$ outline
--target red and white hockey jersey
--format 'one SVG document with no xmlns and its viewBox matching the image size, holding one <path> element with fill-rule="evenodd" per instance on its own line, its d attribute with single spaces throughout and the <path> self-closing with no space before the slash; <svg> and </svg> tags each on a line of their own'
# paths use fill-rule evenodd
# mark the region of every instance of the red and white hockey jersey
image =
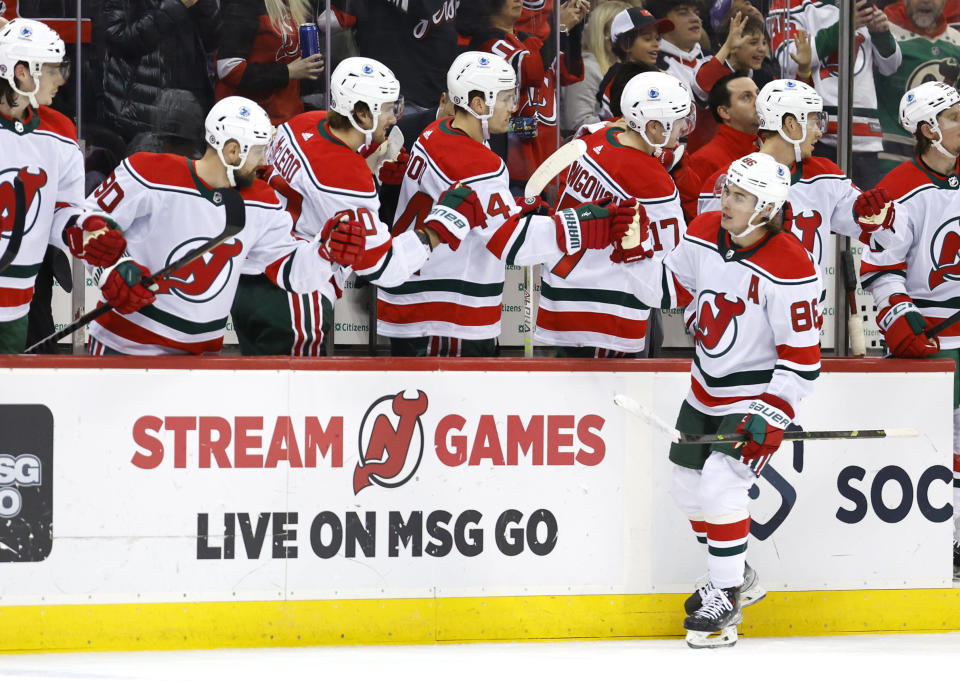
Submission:
<svg viewBox="0 0 960 681">
<path fill-rule="evenodd" d="M 792 232 L 812 255 L 823 278 L 831 232 L 859 240 L 862 234 L 855 220 L 853 206 L 861 191 L 846 177 L 835 163 L 827 159 L 813 156 L 793 167 L 788 198 L 793 214 Z M 727 171 L 724 166 L 704 182 L 699 201 L 699 213 L 720 209 L 720 196 L 713 192 L 718 178 Z M 874 241 L 886 238 L 880 231 L 874 233 Z"/>
<path fill-rule="evenodd" d="M 652 259 L 624 265 L 634 281 L 637 296 L 648 305 L 669 308 L 687 305 L 694 298 L 697 312 L 694 361 L 691 368 L 691 389 L 686 400 L 701 412 L 716 416 L 745 412 L 751 400 L 760 398 L 794 418 L 799 401 L 811 392 L 820 369 L 819 328 L 823 321 L 817 310 L 822 282 L 809 254 L 787 233 L 768 234 L 758 243 L 746 249 L 738 248 L 720 226 L 720 212 L 709 212 L 693 220 L 678 246 L 661 261 Z"/>
<path fill-rule="evenodd" d="M 943 176 L 929 169 L 918 158 L 899 165 L 886 175 L 878 186 L 886 188 L 896 199 L 895 227 L 884 241 L 882 250 L 864 249 L 861 261 L 861 280 L 864 288 L 870 292 L 879 307 L 885 304 L 890 295 L 903 292 L 911 297 L 919 310 L 932 326 L 960 310 L 960 190 L 960 162 L 950 176 Z M 938 335 L 942 349 L 960 348 L 960 328 L 955 324 Z"/>
<path fill-rule="evenodd" d="M 512 219 L 520 211 L 509 189 L 509 178 L 503 161 L 485 145 L 452 127 L 453 118 L 432 122 L 413 145 L 399 197 L 393 233 L 398 235 L 422 225 L 438 197 L 458 181 L 474 189 L 485 211 L 487 227 L 470 231 L 455 252 L 444 244 L 438 245 L 420 271 L 400 286 L 378 288 L 378 333 L 388 337 L 405 338 L 443 336 L 472 340 L 494 339 L 500 335 L 502 296 L 505 278 L 505 264 L 536 264 L 558 259 L 561 253 L 556 241 L 555 221 L 549 216 L 528 216 L 522 219 Z"/>
<path fill-rule="evenodd" d="M 314 291 L 332 276 L 332 264 L 319 256 L 317 247 L 291 236 L 292 222 L 281 201 L 266 183 L 258 179 L 252 187 L 242 190 L 247 218 L 242 232 L 160 282 L 155 303 L 127 316 L 111 311 L 91 323 L 91 335 L 106 346 L 125 354 L 139 355 L 215 353 L 221 350 L 226 323 L 245 259 L 282 288 L 298 292 Z M 129 256 L 155 273 L 219 233 L 224 229 L 225 212 L 217 202 L 218 195 L 197 176 L 193 161 L 170 154 L 137 153 L 121 162 L 115 171 L 87 198 L 87 207 L 106 211 L 124 229 Z"/>
<path fill-rule="evenodd" d="M 16 218 L 13 179 L 18 176 L 24 184 L 26 201 L 24 233 L 17 256 L 0 276 L 0 323 L 15 320 L 26 316 L 34 291 L 34 283 L 48 245 L 52 244 L 66 251 L 61 235 L 69 218 L 81 211 L 84 198 L 84 178 L 83 159 L 77 143 L 75 126 L 67 117 L 48 107 L 30 110 L 30 117 L 25 123 L 0 116 L 0 148 L 3 160 L 0 176 L 0 256 L 7 249 Z"/>
<path fill-rule="evenodd" d="M 542 269 L 541 294 L 535 333 L 536 341 L 550 345 L 599 347 L 630 353 L 643 351 L 650 311 L 632 292 L 632 284 L 610 259 L 613 247 L 600 250 L 584 250 L 572 255 L 565 254 Z M 584 138 L 588 152 L 571 166 L 558 205 L 560 209 L 612 197 L 616 201 L 637 197 L 649 216 L 656 257 L 662 258 L 676 246 L 686 227 L 676 186 L 661 162 L 648 154 L 623 145 L 618 140 L 622 130 L 606 127 Z"/>
<path fill-rule="evenodd" d="M 392 287 L 401 284 L 423 265 L 431 252 L 412 232 L 392 239 L 389 226 L 379 220 L 380 204 L 372 174 L 363 157 L 332 134 L 325 121 L 326 114 L 322 112 L 308 112 L 295 117 L 280 127 L 268 153 L 268 161 L 274 168 L 270 183 L 287 201 L 287 208 L 293 218 L 295 236 L 309 241 L 321 231 L 327 220 L 344 210 L 367 227 L 364 259 L 355 270 L 358 275 L 380 286 Z M 333 282 L 328 282 L 319 292 L 333 304 L 337 298 Z M 336 266 L 340 280 L 345 279 L 353 269 Z"/>
</svg>

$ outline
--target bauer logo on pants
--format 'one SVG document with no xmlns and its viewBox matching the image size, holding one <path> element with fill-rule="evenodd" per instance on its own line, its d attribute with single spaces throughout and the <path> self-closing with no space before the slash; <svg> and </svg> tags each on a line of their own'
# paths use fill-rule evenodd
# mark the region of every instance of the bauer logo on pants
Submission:
<svg viewBox="0 0 960 681">
<path fill-rule="evenodd" d="M 45 405 L 0 405 L 0 562 L 37 562 L 48 558 L 52 547 L 53 445 L 53 415 Z"/>
</svg>

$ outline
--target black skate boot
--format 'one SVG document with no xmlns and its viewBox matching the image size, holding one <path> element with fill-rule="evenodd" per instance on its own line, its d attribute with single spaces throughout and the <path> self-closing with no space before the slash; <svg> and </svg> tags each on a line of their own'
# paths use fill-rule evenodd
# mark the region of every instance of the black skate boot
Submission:
<svg viewBox="0 0 960 681">
<path fill-rule="evenodd" d="M 741 608 L 746 608 L 762 600 L 767 593 L 760 583 L 757 572 L 749 564 L 745 562 L 744 579 L 743 584 L 740 588 L 741 594 Z M 684 606 L 686 614 L 691 615 L 701 607 L 704 594 L 713 586 L 707 581 L 685 600 Z"/>
<path fill-rule="evenodd" d="M 742 620 L 740 589 L 736 587 L 721 589 L 710 585 L 703 595 L 703 602 L 700 608 L 685 619 L 683 627 L 687 630 L 686 641 L 691 648 L 709 648 L 734 646 L 737 641 L 737 626 Z"/>
</svg>

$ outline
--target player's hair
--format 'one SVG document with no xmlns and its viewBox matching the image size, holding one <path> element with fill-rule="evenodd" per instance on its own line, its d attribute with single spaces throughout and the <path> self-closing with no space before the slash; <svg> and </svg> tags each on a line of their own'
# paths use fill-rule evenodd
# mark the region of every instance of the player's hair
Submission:
<svg viewBox="0 0 960 681">
<path fill-rule="evenodd" d="M 475 97 L 478 97 L 485 101 L 485 96 L 483 92 L 479 90 L 470 90 L 468 96 L 467 103 L 472 102 Z M 462 112 L 469 115 L 472 115 L 466 108 L 455 104 L 454 107 L 455 112 Z"/>
<path fill-rule="evenodd" d="M 715 121 L 719 123 L 723 121 L 718 112 L 718 108 L 722 106 L 726 107 L 730 107 L 731 103 L 731 94 L 728 88 L 729 83 L 733 80 L 739 78 L 749 78 L 749 74 L 746 71 L 738 70 L 724 76 L 717 81 L 711 90 L 708 96 L 708 105 Z"/>
<path fill-rule="evenodd" d="M 630 62 L 621 65 L 612 80 L 610 90 L 610 108 L 613 115 L 618 118 L 623 116 L 620 104 L 622 93 L 626 85 L 633 77 L 642 73 L 651 72 L 658 72 L 661 70 L 653 66 L 648 64 L 637 62 Z"/>
<path fill-rule="evenodd" d="M 784 231 L 783 218 L 784 210 L 782 207 L 776 214 L 763 224 L 760 227 L 772 234 L 776 234 Z"/>
<path fill-rule="evenodd" d="M 933 140 L 925 136 L 922 131 L 923 121 L 918 125 L 914 134 L 915 138 L 915 153 L 919 156 L 923 154 L 932 148 Z"/>
<path fill-rule="evenodd" d="M 330 109 L 327 113 L 326 122 L 331 130 L 343 131 L 352 129 L 352 125 L 348 117 Z M 357 102 L 353 109 L 353 113 L 355 120 L 361 114 L 371 115 L 371 111 L 368 105 L 364 102 Z"/>
<path fill-rule="evenodd" d="M 311 0 L 264 0 L 270 22 L 275 31 L 282 36 L 286 34 L 297 33 L 299 25 L 310 23 L 314 18 L 311 8 Z"/>
<path fill-rule="evenodd" d="M 0 97 L 6 104 L 10 108 L 16 107 L 18 103 L 18 95 L 5 77 L 0 80 Z M 18 61 L 15 67 L 21 64 L 25 65 L 29 69 L 26 61 Z"/>
</svg>

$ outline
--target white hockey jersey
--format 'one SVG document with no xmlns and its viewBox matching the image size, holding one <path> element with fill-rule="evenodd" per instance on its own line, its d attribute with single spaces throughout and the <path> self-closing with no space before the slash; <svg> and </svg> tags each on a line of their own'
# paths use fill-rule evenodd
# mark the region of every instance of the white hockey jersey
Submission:
<svg viewBox="0 0 960 681">
<path fill-rule="evenodd" d="M 30 117 L 25 123 L 0 116 L 0 151 L 3 161 L 0 171 L 0 256 L 7 249 L 16 217 L 13 179 L 18 176 L 25 186 L 26 212 L 23 237 L 17 256 L 0 276 L 0 323 L 15 320 L 27 315 L 34 290 L 34 283 L 48 245 L 54 245 L 66 251 L 61 234 L 69 218 L 81 211 L 84 199 L 84 178 L 83 159 L 77 143 L 75 126 L 67 117 L 48 107 L 30 110 Z"/>
<path fill-rule="evenodd" d="M 942 176 L 928 168 L 918 158 L 899 165 L 886 175 L 879 185 L 897 199 L 894 228 L 880 250 L 864 249 L 861 261 L 861 279 L 863 287 L 872 294 L 878 307 L 885 306 L 890 295 L 897 293 L 909 295 L 931 326 L 960 310 L 960 190 L 960 161 L 950 176 Z M 939 335 L 941 349 L 960 348 L 960 325 L 953 325 Z"/>
<path fill-rule="evenodd" d="M 572 255 L 563 255 L 542 269 L 541 295 L 535 332 L 537 342 L 551 345 L 599 347 L 629 353 L 643 351 L 650 310 L 632 292 L 632 283 L 610 259 L 613 246 L 600 250 L 584 250 Z M 656 258 L 662 258 L 676 246 L 686 227 L 678 192 L 671 177 L 660 161 L 642 151 L 625 146 L 618 141 L 621 129 L 605 127 L 584 138 L 588 152 L 570 167 L 558 208 L 564 208 L 612 197 L 616 201 L 637 197 L 649 216 Z"/>
<path fill-rule="evenodd" d="M 853 206 L 860 192 L 833 161 L 814 156 L 793 167 L 788 198 L 793 214 L 792 232 L 812 255 L 824 280 L 831 232 L 860 240 L 863 235 L 855 220 Z M 714 191 L 717 179 L 728 170 L 725 166 L 705 181 L 701 191 L 698 208 L 700 214 L 720 209 L 720 197 Z M 882 231 L 874 232 L 873 241 L 886 239 Z"/>
<path fill-rule="evenodd" d="M 819 329 L 823 322 L 818 310 L 821 282 L 810 255 L 787 233 L 768 235 L 748 249 L 738 248 L 720 226 L 720 212 L 709 212 L 693 220 L 678 246 L 661 261 L 652 259 L 624 265 L 634 281 L 637 296 L 648 305 L 673 308 L 696 301 L 696 346 L 687 401 L 701 412 L 719 416 L 744 412 L 752 399 L 760 398 L 794 418 L 799 401 L 810 393 L 820 370 Z"/>
<path fill-rule="evenodd" d="M 443 243 L 437 246 L 424 266 L 404 284 L 378 289 L 378 332 L 384 336 L 402 338 L 442 336 L 471 340 L 498 338 L 501 328 L 501 308 L 506 264 L 537 264 L 558 258 L 562 253 L 557 245 L 553 217 L 533 216 L 516 219 L 519 209 L 509 190 L 509 178 L 503 161 L 486 146 L 451 126 L 452 118 L 432 122 L 413 145 L 399 197 L 393 233 L 399 235 L 422 225 L 438 197 L 457 182 L 472 187 L 485 210 L 487 227 L 470 231 L 455 252 Z"/>
<path fill-rule="evenodd" d="M 327 220 L 339 212 L 345 211 L 366 226 L 365 252 L 362 261 L 356 269 L 357 275 L 381 286 L 395 286 L 402 283 L 425 262 L 431 251 L 411 232 L 392 240 L 390 227 L 379 220 L 380 204 L 372 174 L 363 157 L 347 146 L 331 133 L 325 121 L 326 112 L 316 111 L 298 115 L 280 127 L 268 153 L 268 161 L 274 168 L 269 184 L 287 200 L 287 207 L 294 221 L 294 232 L 297 237 L 309 240 L 321 231 Z M 333 281 L 326 283 L 320 293 L 332 303 L 337 299 Z M 345 280 L 353 269 L 337 266 L 339 281 Z"/>
<path fill-rule="evenodd" d="M 292 222 L 281 201 L 266 183 L 258 179 L 252 187 L 242 190 L 247 217 L 242 232 L 160 282 L 155 303 L 127 316 L 112 310 L 91 323 L 91 335 L 106 346 L 124 354 L 140 355 L 216 353 L 221 349 L 226 325 L 244 260 L 284 289 L 301 293 L 316 290 L 331 278 L 332 264 L 320 257 L 316 246 L 291 236 Z M 106 210 L 125 232 L 128 255 L 154 273 L 220 233 L 225 225 L 225 211 L 217 201 L 220 196 L 197 176 L 193 161 L 170 154 L 137 153 L 121 162 L 115 171 L 87 199 L 88 208 Z"/>
</svg>

